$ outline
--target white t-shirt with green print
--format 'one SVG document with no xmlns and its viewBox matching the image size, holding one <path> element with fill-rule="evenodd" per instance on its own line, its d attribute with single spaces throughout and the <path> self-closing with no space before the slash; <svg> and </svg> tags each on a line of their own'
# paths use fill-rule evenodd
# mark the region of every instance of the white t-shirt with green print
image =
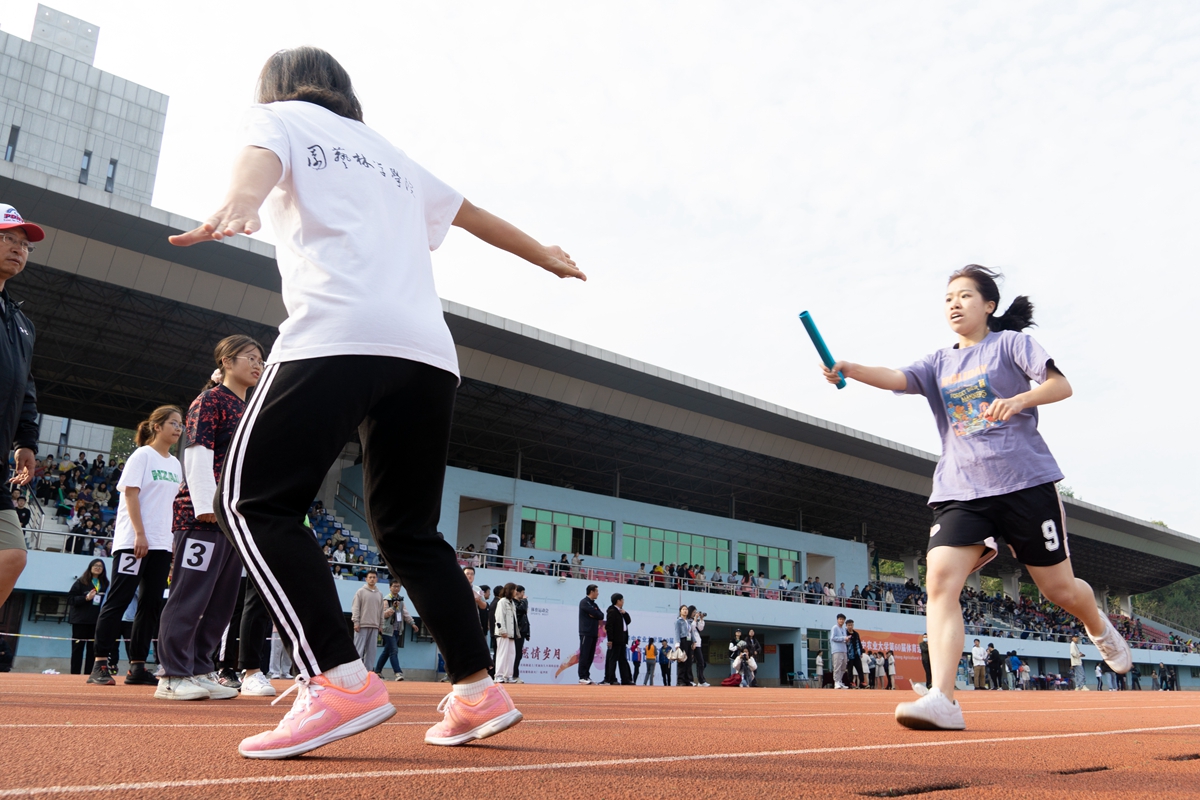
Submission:
<svg viewBox="0 0 1200 800">
<path fill-rule="evenodd" d="M 139 489 L 138 499 L 143 528 L 151 550 L 171 550 L 173 541 L 172 522 L 173 502 L 180 488 L 182 473 L 180 462 L 173 456 L 162 457 L 149 445 L 137 449 L 128 459 L 117 488 L 121 493 L 115 529 L 113 550 L 132 550 L 135 542 L 135 533 L 127 508 L 125 490 L 131 486 Z"/>
</svg>

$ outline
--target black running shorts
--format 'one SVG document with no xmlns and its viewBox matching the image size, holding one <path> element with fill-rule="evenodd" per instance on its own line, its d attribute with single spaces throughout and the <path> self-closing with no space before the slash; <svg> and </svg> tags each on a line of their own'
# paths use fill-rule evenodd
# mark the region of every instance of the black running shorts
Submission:
<svg viewBox="0 0 1200 800">
<path fill-rule="evenodd" d="M 939 503 L 934 507 L 934 517 L 928 547 L 984 545 L 987 549 L 976 566 L 977 571 L 998 555 L 998 539 L 1003 539 L 1015 559 L 1024 565 L 1040 567 L 1053 566 L 1069 559 L 1065 514 L 1055 484 L 1047 483 L 1007 494 L 964 501 L 952 500 Z"/>
</svg>

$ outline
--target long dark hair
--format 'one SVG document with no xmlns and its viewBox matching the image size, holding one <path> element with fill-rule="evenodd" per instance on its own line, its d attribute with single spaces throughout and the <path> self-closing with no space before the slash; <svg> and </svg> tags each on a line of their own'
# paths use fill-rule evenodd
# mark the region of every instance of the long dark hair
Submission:
<svg viewBox="0 0 1200 800">
<path fill-rule="evenodd" d="M 109 582 L 107 576 L 103 559 L 96 558 L 92 560 L 88 565 L 84 573 L 78 579 L 79 583 L 90 584 L 92 579 L 91 570 L 93 566 L 98 563 L 102 566 L 102 571 L 99 577 L 102 592 L 107 591 Z"/>
<path fill-rule="evenodd" d="M 1028 296 L 1020 295 L 1015 298 L 1003 315 L 997 316 L 994 312 L 988 316 L 987 323 L 990 330 L 996 332 L 1007 330 L 1020 331 L 1036 325 L 1033 319 L 1034 306 Z M 996 280 L 1004 278 L 1001 273 L 976 264 L 970 264 L 952 273 L 948 279 L 948 283 L 960 278 L 966 278 L 972 281 L 983 298 L 994 303 L 999 309 L 1000 293 Z"/>
<path fill-rule="evenodd" d="M 260 357 L 264 356 L 265 352 L 261 344 L 250 336 L 242 335 L 231 335 L 221 340 L 214 349 L 213 355 L 217 370 L 220 374 L 223 382 L 225 370 L 224 363 L 225 358 L 233 359 L 250 349 L 254 348 L 259 351 Z M 219 382 L 211 378 L 205 385 L 202 391 L 206 391 L 218 385 Z"/>
<path fill-rule="evenodd" d="M 331 54 L 317 47 L 304 46 L 278 51 L 267 60 L 259 76 L 256 92 L 256 102 L 263 104 L 292 100 L 306 101 L 323 107 L 340 116 L 363 122 L 363 110 L 353 88 L 349 74 Z"/>
</svg>

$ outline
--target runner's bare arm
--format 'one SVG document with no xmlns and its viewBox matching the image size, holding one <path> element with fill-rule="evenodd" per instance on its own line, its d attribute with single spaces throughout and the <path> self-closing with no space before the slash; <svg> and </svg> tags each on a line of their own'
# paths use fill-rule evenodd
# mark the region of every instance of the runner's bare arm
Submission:
<svg viewBox="0 0 1200 800">
<path fill-rule="evenodd" d="M 907 378 L 900 370 L 884 367 L 871 367 L 844 361 L 839 361 L 830 368 L 821 367 L 826 380 L 837 385 L 839 372 L 846 378 L 855 380 L 877 388 L 894 391 L 904 391 L 907 387 Z"/>
<path fill-rule="evenodd" d="M 218 240 L 240 234 L 250 235 L 261 228 L 259 210 L 263 202 L 282 176 L 282 163 L 274 152 L 260 147 L 246 146 L 239 153 L 235 161 L 230 187 L 220 209 L 194 230 L 169 237 L 170 243 L 177 246 L 188 246 L 201 242 Z"/>
<path fill-rule="evenodd" d="M 586 282 L 587 277 L 576 265 L 569 255 L 559 247 L 543 245 L 513 225 L 491 213 L 474 205 L 465 198 L 452 224 L 465 230 L 490 245 L 509 252 L 562 278 L 577 278 Z"/>
</svg>

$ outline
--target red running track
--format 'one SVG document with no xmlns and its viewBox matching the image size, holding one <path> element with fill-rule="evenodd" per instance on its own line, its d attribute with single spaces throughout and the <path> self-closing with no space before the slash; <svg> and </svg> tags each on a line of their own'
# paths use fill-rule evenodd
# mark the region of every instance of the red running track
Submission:
<svg viewBox="0 0 1200 800">
<path fill-rule="evenodd" d="M 967 732 L 914 732 L 897 727 L 891 714 L 897 702 L 915 697 L 907 692 L 662 687 L 516 686 L 510 691 L 526 719 L 510 732 L 465 747 L 443 748 L 423 745 L 424 729 L 435 721 L 445 685 L 406 683 L 388 685 L 399 713 L 383 726 L 290 761 L 247 761 L 236 754 L 240 738 L 275 726 L 293 698 L 271 708 L 268 698 L 241 697 L 228 701 L 174 702 L 154 700 L 152 687 L 89 687 L 82 676 L 0 674 L 0 797 L 185 798 L 433 798 L 610 798 L 623 797 L 806 798 L 922 796 L 933 798 L 1200 798 L 1200 694 L 1148 692 L 961 692 Z"/>
</svg>

